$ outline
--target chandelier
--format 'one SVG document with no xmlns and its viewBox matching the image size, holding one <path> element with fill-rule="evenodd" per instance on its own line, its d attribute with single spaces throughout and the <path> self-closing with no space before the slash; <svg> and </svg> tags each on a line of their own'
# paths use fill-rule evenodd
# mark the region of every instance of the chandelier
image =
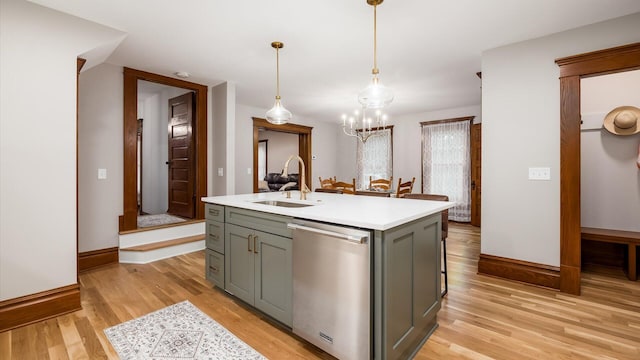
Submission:
<svg viewBox="0 0 640 360">
<path fill-rule="evenodd" d="M 348 116 L 344 113 L 341 118 L 343 122 L 342 128 L 345 135 L 358 138 L 362 143 L 366 143 L 369 138 L 373 136 L 381 135 L 380 131 L 386 129 L 387 114 L 382 114 L 382 110 L 378 109 L 375 110 L 375 118 L 367 117 L 366 114 L 366 110 L 363 106 L 362 114 L 357 110 L 354 111 L 353 116 Z"/>
<path fill-rule="evenodd" d="M 378 78 L 379 70 L 377 66 L 377 32 L 376 28 L 377 22 L 377 6 L 381 4 L 384 0 L 366 0 L 368 4 L 373 6 L 374 10 L 374 51 L 372 75 L 372 81 L 367 87 L 358 94 L 358 99 L 363 108 L 370 109 L 381 109 L 388 105 L 392 102 L 394 95 L 392 91 L 381 83 Z"/>
<path fill-rule="evenodd" d="M 292 113 L 284 107 L 281 103 L 281 98 L 279 92 L 280 88 L 279 77 L 279 49 L 283 48 L 284 44 L 276 41 L 271 43 L 271 46 L 276 49 L 277 69 L 276 75 L 277 75 L 275 104 L 266 114 L 266 120 L 270 123 L 277 125 L 285 124 L 290 121 L 292 117 Z"/>
</svg>

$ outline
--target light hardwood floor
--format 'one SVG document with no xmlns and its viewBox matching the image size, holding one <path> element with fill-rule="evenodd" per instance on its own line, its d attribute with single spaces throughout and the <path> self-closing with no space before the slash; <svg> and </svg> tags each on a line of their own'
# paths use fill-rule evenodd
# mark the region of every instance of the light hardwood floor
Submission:
<svg viewBox="0 0 640 360">
<path fill-rule="evenodd" d="M 640 282 L 628 282 L 621 271 L 612 271 L 608 274 L 583 273 L 583 294 L 579 297 L 476 274 L 479 251 L 479 229 L 468 225 L 450 224 L 448 244 L 449 290 L 438 317 L 440 325 L 420 351 L 417 359 L 640 359 Z M 102 329 L 184 300 L 188 300 L 269 359 L 331 359 L 328 355 L 294 336 L 290 332 L 208 284 L 203 277 L 204 253 L 198 252 L 144 265 L 112 265 L 84 273 L 80 277 L 83 310 L 11 331 L 0 333 L 0 359 L 117 359 Z"/>
</svg>

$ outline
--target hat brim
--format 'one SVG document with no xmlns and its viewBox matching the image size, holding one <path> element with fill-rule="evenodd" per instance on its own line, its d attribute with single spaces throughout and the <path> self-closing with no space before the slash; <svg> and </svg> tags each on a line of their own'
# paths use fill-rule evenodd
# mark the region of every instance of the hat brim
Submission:
<svg viewBox="0 0 640 360">
<path fill-rule="evenodd" d="M 636 107 L 632 106 L 621 106 L 616 108 L 611 111 L 606 115 L 603 123 L 603 127 L 612 134 L 625 136 L 640 133 L 640 125 L 639 121 L 636 121 L 636 124 L 632 127 L 624 129 L 619 127 L 615 126 L 614 121 L 615 117 L 622 111 L 630 111 L 634 113 L 637 119 L 640 119 L 640 109 Z"/>
</svg>

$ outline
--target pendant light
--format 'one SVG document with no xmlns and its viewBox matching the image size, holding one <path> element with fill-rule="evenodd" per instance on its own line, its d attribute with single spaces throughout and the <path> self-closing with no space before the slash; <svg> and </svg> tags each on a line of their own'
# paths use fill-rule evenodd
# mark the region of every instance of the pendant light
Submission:
<svg viewBox="0 0 640 360">
<path fill-rule="evenodd" d="M 271 43 L 271 46 L 276 49 L 277 69 L 277 82 L 275 102 L 274 106 L 266 113 L 266 117 L 267 121 L 273 124 L 278 125 L 285 124 L 290 121 L 292 117 L 292 113 L 282 106 L 281 102 L 281 98 L 279 92 L 280 88 L 279 77 L 279 49 L 283 48 L 284 44 L 276 41 Z"/>
<path fill-rule="evenodd" d="M 381 83 L 378 78 L 379 70 L 377 67 L 377 32 L 376 28 L 377 16 L 376 12 L 377 6 L 381 4 L 384 0 L 366 0 L 368 4 L 373 6 L 374 10 L 374 59 L 372 73 L 372 83 L 359 93 L 358 100 L 364 109 L 381 109 L 388 105 L 392 102 L 394 95 L 392 91 Z"/>
</svg>

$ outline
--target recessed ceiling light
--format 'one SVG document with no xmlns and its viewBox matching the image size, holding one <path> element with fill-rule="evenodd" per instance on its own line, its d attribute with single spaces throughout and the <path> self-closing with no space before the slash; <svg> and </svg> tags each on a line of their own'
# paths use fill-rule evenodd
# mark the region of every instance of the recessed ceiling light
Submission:
<svg viewBox="0 0 640 360">
<path fill-rule="evenodd" d="M 187 72 L 181 71 L 179 72 L 175 72 L 174 74 L 178 77 L 182 78 L 186 78 L 190 77 L 190 74 Z"/>
</svg>

